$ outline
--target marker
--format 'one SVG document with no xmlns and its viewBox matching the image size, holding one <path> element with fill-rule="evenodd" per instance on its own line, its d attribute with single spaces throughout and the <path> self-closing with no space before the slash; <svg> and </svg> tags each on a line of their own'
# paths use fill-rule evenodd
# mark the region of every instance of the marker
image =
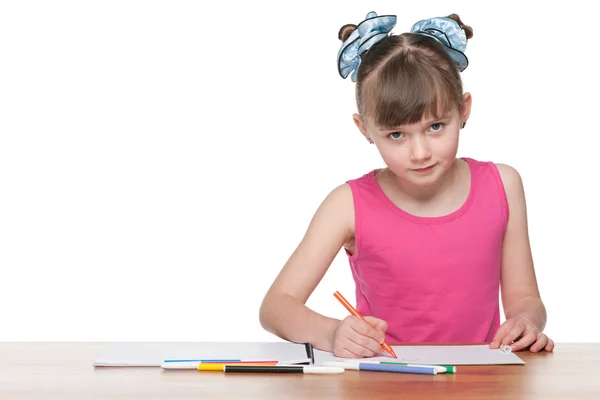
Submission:
<svg viewBox="0 0 600 400">
<path fill-rule="evenodd" d="M 220 369 L 215 365 L 204 364 L 205 368 L 212 368 L 210 369 L 201 369 L 204 366 L 200 364 L 199 368 L 200 370 L 222 371 L 226 373 L 236 372 L 243 373 L 292 373 L 315 374 L 337 374 L 344 373 L 345 369 L 340 367 L 312 366 L 275 365 L 271 366 L 261 365 L 227 365 L 227 364 L 220 366 Z"/>
<path fill-rule="evenodd" d="M 322 364 L 330 366 L 336 366 L 340 363 L 363 364 L 373 364 L 396 365 L 401 365 L 414 367 L 418 367 L 435 368 L 438 373 L 456 373 L 456 366 L 427 365 L 429 364 L 413 364 L 400 362 L 396 362 L 390 361 L 391 362 L 379 361 L 373 361 L 366 359 L 359 361 L 355 362 L 351 361 L 345 361 L 325 362 Z"/>
<path fill-rule="evenodd" d="M 177 362 L 198 362 L 196 363 L 203 362 L 217 362 L 221 363 L 236 362 L 240 362 L 243 360 L 237 359 L 167 359 L 163 361 L 164 363 Z"/>
<path fill-rule="evenodd" d="M 200 365 L 261 365 L 276 365 L 280 363 L 277 361 L 252 361 L 247 361 L 221 362 L 213 362 L 215 361 L 205 362 L 192 361 L 186 362 L 187 361 L 175 362 L 171 361 L 170 363 L 166 361 L 162 363 L 161 368 L 169 370 L 186 370 L 190 369 L 194 370 L 199 369 Z"/>
<path fill-rule="evenodd" d="M 346 369 L 365 371 L 393 372 L 400 373 L 407 373 L 420 374 L 435 375 L 439 372 L 435 367 L 429 366 L 418 366 L 396 365 L 369 363 L 339 362 L 325 362 L 324 365 L 334 367 L 334 365 Z"/>
<path fill-rule="evenodd" d="M 446 366 L 436 365 L 418 364 L 414 364 L 395 362 L 379 362 L 380 364 L 393 365 L 402 365 L 418 367 L 434 367 L 436 368 L 438 373 L 456 373 L 456 366 Z"/>
<path fill-rule="evenodd" d="M 243 363 L 228 364 L 210 363 L 202 363 L 197 365 L 196 369 L 199 371 L 224 371 L 224 368 L 228 366 L 276 366 L 277 364 Z"/>
<path fill-rule="evenodd" d="M 351 314 L 359 318 L 368 323 L 363 316 L 361 316 L 355 308 L 343 297 L 339 291 L 335 291 L 334 295 Z M 396 354 L 395 353 L 391 347 L 385 342 L 384 342 L 382 343 L 381 344 L 382 348 L 395 358 L 397 358 Z"/>
<path fill-rule="evenodd" d="M 288 360 L 284 361 L 270 360 L 164 360 L 161 366 L 163 369 L 178 370 L 182 370 L 191 369 L 196 370 L 200 364 L 231 364 L 236 365 L 241 364 L 274 365 L 289 365 L 308 364 L 307 360 Z"/>
</svg>

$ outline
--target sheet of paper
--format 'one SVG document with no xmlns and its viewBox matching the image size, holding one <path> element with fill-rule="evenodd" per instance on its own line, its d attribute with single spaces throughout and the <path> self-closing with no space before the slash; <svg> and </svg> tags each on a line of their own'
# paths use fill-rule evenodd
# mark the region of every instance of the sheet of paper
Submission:
<svg viewBox="0 0 600 400">
<path fill-rule="evenodd" d="M 154 343 L 111 343 L 106 353 L 95 361 L 94 366 L 155 366 L 160 367 L 164 360 L 170 359 L 185 360 L 208 359 L 273 360 L 288 363 L 294 362 L 298 363 L 310 361 L 304 344 L 298 344 L 287 342 L 232 342 Z"/>
<path fill-rule="evenodd" d="M 425 346 L 391 346 L 398 357 L 399 358 L 395 359 L 385 353 L 375 357 L 365 358 L 363 360 L 378 361 L 396 361 L 398 362 L 445 365 L 491 365 L 514 364 L 525 364 L 525 362 L 513 353 L 506 353 L 499 349 L 489 349 L 489 345 Z M 314 352 L 316 365 L 328 361 L 358 361 L 361 359 L 348 359 L 336 357 L 331 353 L 315 350 Z"/>
</svg>

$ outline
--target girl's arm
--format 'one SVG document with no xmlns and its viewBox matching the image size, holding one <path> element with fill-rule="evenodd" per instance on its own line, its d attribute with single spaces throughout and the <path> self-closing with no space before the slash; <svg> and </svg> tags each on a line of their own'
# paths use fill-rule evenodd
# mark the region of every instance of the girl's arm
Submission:
<svg viewBox="0 0 600 400">
<path fill-rule="evenodd" d="M 260 322 L 264 329 L 284 339 L 297 343 L 310 342 L 317 348 L 331 351 L 331 338 L 339 320 L 326 317 L 309 309 L 305 303 L 323 277 L 333 260 L 344 244 L 354 236 L 354 210 L 352 193 L 348 184 L 343 184 L 332 191 L 321 204 L 314 215 L 302 240 L 277 277 L 264 298 L 260 310 Z"/>
<path fill-rule="evenodd" d="M 314 215 L 302 240 L 279 274 L 263 299 L 259 314 L 260 322 L 264 329 L 284 339 L 297 343 L 310 342 L 318 349 L 335 352 L 348 357 L 374 354 L 381 349 L 377 341 L 382 342 L 385 335 L 354 316 L 343 324 L 339 320 L 326 317 L 306 307 L 305 303 L 325 274 L 334 258 L 339 252 L 343 245 L 354 238 L 354 210 L 353 197 L 349 184 L 343 184 L 332 191 L 324 200 Z M 373 324 L 385 322 L 372 320 Z M 376 341 L 368 337 L 378 337 Z M 386 325 L 380 329 L 385 331 Z M 351 343 L 352 337 L 355 342 Z"/>
<path fill-rule="evenodd" d="M 497 166 L 504 186 L 508 203 L 509 218 L 503 244 L 501 275 L 501 293 L 506 321 L 499 329 L 491 345 L 492 348 L 497 348 L 502 343 L 508 345 L 515 341 L 512 346 L 515 351 L 531 346 L 531 351 L 538 351 L 542 349 L 549 351 L 553 350 L 554 344 L 543 332 L 546 322 L 546 309 L 541 299 L 535 274 L 529 239 L 525 196 L 522 181 L 518 172 L 510 166 L 499 164 Z"/>
</svg>

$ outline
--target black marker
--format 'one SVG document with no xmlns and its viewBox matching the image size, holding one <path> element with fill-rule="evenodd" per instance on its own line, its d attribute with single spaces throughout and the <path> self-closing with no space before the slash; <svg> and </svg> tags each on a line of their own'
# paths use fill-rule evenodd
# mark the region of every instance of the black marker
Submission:
<svg viewBox="0 0 600 400">
<path fill-rule="evenodd" d="M 310 365 L 306 366 L 281 365 L 277 366 L 261 366 L 257 365 L 249 366 L 245 366 L 225 365 L 223 369 L 226 372 L 258 373 L 293 373 L 316 374 L 336 374 L 343 373 L 344 369 L 339 367 L 317 366 Z"/>
</svg>

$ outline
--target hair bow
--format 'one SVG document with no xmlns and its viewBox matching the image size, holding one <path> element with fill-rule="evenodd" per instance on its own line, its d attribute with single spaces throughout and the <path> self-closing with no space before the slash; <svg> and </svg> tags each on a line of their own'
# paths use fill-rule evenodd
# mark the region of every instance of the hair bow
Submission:
<svg viewBox="0 0 600 400">
<path fill-rule="evenodd" d="M 446 17 L 438 17 L 420 21 L 414 24 L 410 31 L 412 33 L 426 35 L 432 37 L 442 44 L 454 60 L 461 72 L 468 67 L 468 60 L 464 52 L 467 45 L 467 39 L 465 31 L 460 26 L 457 21 Z"/>
<path fill-rule="evenodd" d="M 357 73 L 361 60 L 361 55 L 378 42 L 387 36 L 396 23 L 396 15 L 391 15 L 377 16 L 376 12 L 369 12 L 366 17 L 343 43 L 338 53 L 338 70 L 341 76 L 345 79 L 352 72 L 351 80 L 355 83 Z"/>
</svg>

